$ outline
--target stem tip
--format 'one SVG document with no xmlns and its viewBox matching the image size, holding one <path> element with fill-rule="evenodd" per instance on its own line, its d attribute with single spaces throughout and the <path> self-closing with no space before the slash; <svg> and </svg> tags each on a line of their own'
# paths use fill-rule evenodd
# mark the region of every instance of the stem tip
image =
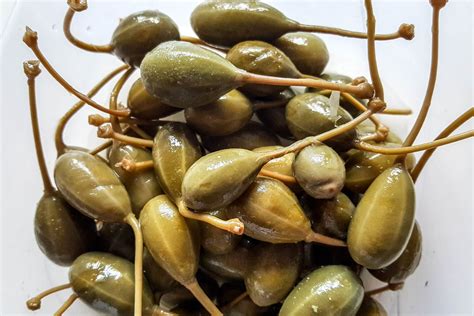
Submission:
<svg viewBox="0 0 474 316">
<path fill-rule="evenodd" d="M 386 103 L 380 99 L 378 98 L 374 98 L 369 101 L 367 106 L 369 110 L 373 113 L 377 113 L 382 111 L 385 109 L 386 105 Z"/>
<path fill-rule="evenodd" d="M 398 31 L 401 37 L 407 40 L 412 40 L 415 36 L 415 26 L 412 24 L 402 23 L 404 24 L 401 24 Z"/>
<path fill-rule="evenodd" d="M 70 8 L 76 12 L 80 12 L 86 10 L 88 7 L 87 0 L 68 0 L 67 3 Z"/>
<path fill-rule="evenodd" d="M 440 9 L 444 7 L 447 4 L 448 0 L 430 0 L 430 3 L 432 7 Z"/>
<path fill-rule="evenodd" d="M 374 93 L 374 88 L 370 83 L 366 82 L 360 82 L 357 86 L 360 91 L 358 96 L 363 99 L 369 99 L 373 97 Z"/>
<path fill-rule="evenodd" d="M 41 300 L 35 297 L 30 299 L 26 302 L 26 304 L 28 309 L 33 311 L 37 310 L 41 308 Z"/>
<path fill-rule="evenodd" d="M 101 138 L 112 138 L 114 133 L 114 132 L 111 125 L 109 124 L 104 124 L 100 126 L 99 127 L 97 131 L 97 136 Z"/>
<path fill-rule="evenodd" d="M 32 79 L 38 76 L 41 72 L 41 70 L 39 66 L 40 62 L 37 60 L 31 60 L 24 62 L 23 65 L 24 72 L 29 79 Z"/>
<path fill-rule="evenodd" d="M 31 48 L 37 45 L 38 36 L 37 32 L 33 31 L 30 27 L 26 26 L 26 29 L 23 37 L 23 41 L 27 46 Z"/>
</svg>

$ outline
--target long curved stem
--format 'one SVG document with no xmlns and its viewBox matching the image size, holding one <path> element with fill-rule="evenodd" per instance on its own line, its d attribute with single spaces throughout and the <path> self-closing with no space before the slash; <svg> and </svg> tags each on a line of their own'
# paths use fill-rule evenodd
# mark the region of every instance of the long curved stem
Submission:
<svg viewBox="0 0 474 316">
<path fill-rule="evenodd" d="M 126 72 L 121 76 L 115 85 L 110 95 L 109 102 L 109 107 L 111 111 L 116 111 L 117 109 L 117 99 L 119 94 L 127 80 L 128 80 L 135 70 L 135 68 L 128 68 Z M 110 115 L 111 126 L 115 132 L 122 133 L 122 129 L 120 125 L 119 118 L 116 116 Z"/>
<path fill-rule="evenodd" d="M 326 34 L 336 35 L 346 37 L 364 39 L 368 37 L 368 33 L 347 30 L 338 28 L 324 26 L 312 25 L 298 24 L 298 31 L 312 32 Z M 414 39 L 414 25 L 410 24 L 402 23 L 397 32 L 386 34 L 377 34 L 374 36 L 375 40 L 384 41 L 397 39 L 402 38 L 409 40 Z"/>
<path fill-rule="evenodd" d="M 128 158 L 124 157 L 121 161 L 115 164 L 115 167 L 120 167 L 124 170 L 128 172 L 140 172 L 140 171 L 152 169 L 154 166 L 153 160 L 151 160 L 136 162 Z"/>
<path fill-rule="evenodd" d="M 317 233 L 312 231 L 307 237 L 306 236 L 305 242 L 314 242 L 323 244 L 331 246 L 342 247 L 347 247 L 347 244 L 343 241 Z"/>
<path fill-rule="evenodd" d="M 41 300 L 45 297 L 57 292 L 67 289 L 71 287 L 71 283 L 65 283 L 67 284 L 60 285 L 44 291 L 34 297 L 30 299 L 26 302 L 27 308 L 31 310 L 37 310 L 41 308 Z"/>
<path fill-rule="evenodd" d="M 467 138 L 474 137 L 474 129 L 466 132 L 459 134 L 453 136 L 447 137 L 430 142 L 422 144 L 410 146 L 396 147 L 391 148 L 378 146 L 369 144 L 361 141 L 355 143 L 355 148 L 364 151 L 372 152 L 387 155 L 404 155 L 415 152 L 425 150 L 436 148 L 445 145 L 459 141 Z"/>
<path fill-rule="evenodd" d="M 394 115 L 410 115 L 414 112 L 409 108 L 393 108 L 389 107 L 391 108 L 386 108 L 382 111 L 377 114 Z M 357 109 L 363 111 L 367 108 L 364 105 L 351 95 L 347 93 L 341 93 L 342 96 L 348 101 Z M 329 96 L 330 95 L 332 91 L 328 90 L 323 90 L 319 92 L 318 93 L 322 95 Z M 372 116 L 371 119 L 373 121 Z"/>
<path fill-rule="evenodd" d="M 79 48 L 90 52 L 101 53 L 111 53 L 114 48 L 111 44 L 101 45 L 96 45 L 84 42 L 76 38 L 71 32 L 71 26 L 73 17 L 77 9 L 75 10 L 71 7 L 71 3 L 67 11 L 64 18 L 63 25 L 63 31 L 65 36 L 70 43 Z M 87 5 L 85 3 L 85 7 L 81 7 L 81 11 L 86 9 Z M 77 3 L 82 1 L 78 1 L 74 1 Z M 81 3 L 77 4 L 81 6 Z"/>
<path fill-rule="evenodd" d="M 243 84 L 264 84 L 280 86 L 303 86 L 321 89 L 325 89 L 346 92 L 353 94 L 360 98 L 366 99 L 372 97 L 374 92 L 372 86 L 366 82 L 355 85 L 351 85 L 329 82 L 321 79 L 301 78 L 289 78 L 275 77 L 251 73 L 241 70 L 237 79 L 239 81 Z"/>
<path fill-rule="evenodd" d="M 355 128 L 359 124 L 368 118 L 373 114 L 383 110 L 385 105 L 385 103 L 379 100 L 375 99 L 369 102 L 368 110 L 364 112 L 351 121 L 344 124 L 334 129 L 328 131 L 319 135 L 306 137 L 306 138 L 296 142 L 286 147 L 269 152 L 263 153 L 259 159 L 265 163 L 272 159 L 281 157 L 289 153 L 295 153 L 312 144 L 317 144 L 321 143 Z"/>
<path fill-rule="evenodd" d="M 48 61 L 39 48 L 37 42 L 38 38 L 37 33 L 33 31 L 28 27 L 26 27 L 26 31 L 24 35 L 23 40 L 25 43 L 33 52 L 53 78 L 69 92 L 74 95 L 81 100 L 100 111 L 113 115 L 120 116 L 128 117 L 130 113 L 129 109 L 123 110 L 112 111 L 96 102 L 77 90 L 73 87 L 60 75 L 56 71 Z"/>
<path fill-rule="evenodd" d="M 472 107 L 466 111 L 457 118 L 450 124 L 437 136 L 435 140 L 439 140 L 448 136 L 468 120 L 474 116 L 474 107 Z M 412 171 L 411 174 L 413 181 L 416 182 L 416 181 L 427 162 L 437 148 L 434 148 L 429 150 L 425 151 Z"/>
<path fill-rule="evenodd" d="M 69 297 L 63 304 L 53 315 L 56 316 L 62 316 L 65 311 L 76 301 L 79 296 L 75 293 L 74 293 L 69 296 Z"/>
<path fill-rule="evenodd" d="M 25 73 L 28 79 L 27 82 L 28 86 L 29 98 L 29 105 L 30 109 L 31 123 L 32 127 L 37 159 L 39 166 L 43 183 L 44 192 L 50 194 L 55 191 L 50 180 L 44 156 L 41 140 L 39 125 L 38 121 L 36 99 L 35 78 L 39 75 L 41 71 L 39 67 L 39 61 L 28 61 L 23 64 Z"/>
<path fill-rule="evenodd" d="M 142 129 L 139 127 L 133 124 L 130 124 L 129 126 L 132 131 L 136 133 L 136 134 L 144 139 L 150 140 L 153 139 L 151 136 Z"/>
<path fill-rule="evenodd" d="M 365 292 L 365 295 L 370 296 L 371 296 L 382 293 L 389 290 L 392 291 L 397 291 L 403 288 L 404 284 L 404 282 L 400 282 L 402 283 L 390 283 L 382 287 L 368 291 Z"/>
<path fill-rule="evenodd" d="M 420 131 L 427 116 L 431 103 L 435 87 L 437 75 L 438 66 L 439 44 L 439 14 L 442 6 L 436 6 L 432 4 L 433 8 L 432 19 L 432 37 L 431 60 L 431 64 L 430 71 L 429 80 L 423 103 L 415 123 L 412 128 L 404 142 L 402 146 L 411 146 L 415 141 Z"/>
<path fill-rule="evenodd" d="M 113 142 L 114 141 L 111 140 L 107 141 L 93 149 L 89 151 L 89 154 L 94 155 L 95 155 L 106 149 L 111 146 L 112 146 Z"/>
<path fill-rule="evenodd" d="M 131 117 L 122 117 L 118 119 L 120 123 L 124 123 L 137 125 L 156 126 L 161 126 L 169 123 L 172 121 L 166 120 L 148 120 Z M 111 121 L 110 117 L 105 117 L 98 114 L 92 114 L 88 116 L 88 122 L 89 124 L 97 127 L 101 125 L 106 123 L 110 123 Z"/>
<path fill-rule="evenodd" d="M 379 75 L 377 63 L 376 59 L 375 44 L 375 35 L 376 21 L 375 16 L 373 12 L 372 4 L 371 0 L 365 0 L 365 4 L 367 16 L 367 37 L 368 55 L 370 72 L 372 81 L 375 91 L 375 96 L 384 101 L 384 92 L 382 83 Z"/>
<path fill-rule="evenodd" d="M 297 184 L 297 182 L 295 178 L 291 176 L 285 175 L 280 173 L 267 170 L 263 169 L 261 169 L 259 173 L 259 176 L 264 176 L 279 180 L 280 181 L 287 185 L 293 185 Z"/>
<path fill-rule="evenodd" d="M 250 101 L 252 102 L 253 110 L 256 111 L 273 108 L 285 106 L 289 101 L 289 99 L 278 99 L 276 100 L 268 101 L 254 100 Z"/>
<path fill-rule="evenodd" d="M 130 225 L 134 233 L 135 237 L 135 261 L 134 265 L 135 285 L 134 311 L 134 316 L 140 316 L 142 313 L 142 302 L 143 280 L 143 239 L 141 230 L 138 221 L 133 213 L 131 213 L 123 220 Z"/>
<path fill-rule="evenodd" d="M 196 279 L 195 279 L 190 282 L 186 284 L 183 284 L 193 295 L 212 316 L 219 316 L 223 315 L 202 289 L 198 283 Z"/>
<path fill-rule="evenodd" d="M 56 128 L 55 135 L 55 143 L 58 157 L 65 152 L 67 147 L 64 142 L 63 135 L 65 127 L 69 121 L 73 116 L 76 113 L 85 105 L 85 101 L 79 101 L 70 108 L 63 116 L 60 120 Z M 97 93 L 112 79 L 119 73 L 130 67 L 127 65 L 122 65 L 108 74 L 103 78 L 88 92 L 87 97 L 92 98 Z"/>
<path fill-rule="evenodd" d="M 388 108 L 379 114 L 394 115 L 409 115 L 413 114 L 413 111 L 409 108 Z"/>
<path fill-rule="evenodd" d="M 183 217 L 189 218 L 195 220 L 204 222 L 209 224 L 220 229 L 224 230 L 237 235 L 242 235 L 244 231 L 244 225 L 239 219 L 235 218 L 227 220 L 223 220 L 217 217 L 211 215 L 194 213 L 194 212 L 188 209 L 183 200 L 179 200 L 177 203 L 178 209 L 180 213 Z"/>
<path fill-rule="evenodd" d="M 149 147 L 153 147 L 153 141 L 129 136 L 118 133 L 113 131 L 111 126 L 109 125 L 103 125 L 99 127 L 97 132 L 97 136 L 101 138 L 108 138 L 117 140 L 124 143 L 136 146 Z"/>
<path fill-rule="evenodd" d="M 216 50 L 223 53 L 227 53 L 229 50 L 228 48 L 222 47 L 215 45 L 210 44 L 198 38 L 193 37 L 189 36 L 182 36 L 181 35 L 180 40 L 183 41 L 199 45 L 211 48 L 212 49 Z"/>
</svg>

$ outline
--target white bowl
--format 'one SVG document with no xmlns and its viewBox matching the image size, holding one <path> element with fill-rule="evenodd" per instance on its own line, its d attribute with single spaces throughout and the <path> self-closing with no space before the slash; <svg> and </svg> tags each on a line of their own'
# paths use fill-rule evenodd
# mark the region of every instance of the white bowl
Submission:
<svg viewBox="0 0 474 316">
<path fill-rule="evenodd" d="M 26 80 L 22 70 L 22 62 L 35 57 L 21 41 L 26 24 L 38 32 L 40 46 L 53 65 L 78 89 L 85 92 L 110 70 L 121 63 L 113 56 L 84 52 L 69 44 L 62 33 L 62 20 L 67 7 L 65 1 L 34 1 L 2 2 L 1 72 L 2 190 L 2 248 L 1 315 L 34 315 L 25 306 L 25 300 L 47 288 L 67 282 L 67 269 L 56 266 L 43 256 L 35 242 L 32 223 L 36 204 L 42 193 L 42 184 L 37 166 L 29 117 Z M 421 225 L 423 234 L 423 257 L 418 269 L 400 292 L 383 294 L 377 297 L 391 314 L 414 315 L 472 315 L 472 208 L 472 141 L 465 141 L 440 149 L 429 162 L 417 184 L 417 218 Z M 417 114 L 426 89 L 430 59 L 430 32 L 431 8 L 427 0 L 419 1 L 374 1 L 378 33 L 394 32 L 402 22 L 416 24 L 416 38 L 412 41 L 399 40 L 377 43 L 377 54 L 382 80 L 385 85 L 388 104 L 395 107 L 411 107 Z M 440 53 L 439 73 L 434 100 L 425 125 L 416 143 L 432 140 L 447 124 L 473 104 L 472 93 L 472 2 L 451 0 L 441 14 Z M 75 15 L 73 31 L 79 38 L 96 43 L 108 43 L 119 18 L 136 11 L 150 8 L 162 10 L 176 21 L 183 35 L 193 35 L 189 22 L 189 15 L 199 1 L 90 1 L 89 10 Z M 283 11 L 290 17 L 306 23 L 335 26 L 355 30 L 365 30 L 365 12 L 360 1 L 287 1 L 267 1 Z M 37 95 L 41 130 L 49 171 L 53 170 L 55 155 L 53 136 L 55 125 L 59 118 L 76 100 L 59 86 L 44 70 L 37 80 Z M 321 35 L 326 42 L 331 55 L 328 70 L 355 76 L 362 75 L 369 77 L 366 54 L 366 41 Z M 95 112 L 89 108 L 80 112 L 66 128 L 66 141 L 71 144 L 91 147 L 101 142 L 95 138 L 95 129 L 87 126 L 87 115 Z M 41 309 L 35 315 L 51 315 L 70 294 L 68 290 L 44 299 Z M 396 131 L 404 137 L 416 117 L 380 116 Z M 67 315 L 90 315 L 95 313 L 81 302 L 77 302 L 67 311 Z M 94 99 L 106 103 L 110 85 Z M 380 285 L 368 276 L 366 280 L 369 289 Z M 464 131 L 473 126 L 470 122 L 460 129 Z"/>
</svg>

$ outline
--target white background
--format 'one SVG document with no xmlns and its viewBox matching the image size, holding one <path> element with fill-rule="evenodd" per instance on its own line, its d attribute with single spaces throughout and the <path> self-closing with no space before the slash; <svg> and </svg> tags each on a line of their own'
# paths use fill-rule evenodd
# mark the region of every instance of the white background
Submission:
<svg viewBox="0 0 474 316">
<path fill-rule="evenodd" d="M 67 7 L 65 1 L 1 2 L 1 64 L 0 68 L 1 88 L 1 239 L 1 315 L 33 315 L 24 307 L 26 299 L 46 288 L 67 282 L 67 269 L 57 267 L 44 257 L 35 244 L 32 224 L 36 204 L 42 193 L 42 184 L 36 161 L 29 118 L 26 81 L 21 63 L 34 57 L 21 40 L 26 24 L 39 32 L 39 45 L 55 67 L 78 89 L 86 91 L 120 62 L 112 56 L 84 52 L 69 44 L 62 33 L 62 20 Z M 380 295 L 380 299 L 393 315 L 473 315 L 472 267 L 473 155 L 472 140 L 448 146 L 439 150 L 429 162 L 417 184 L 417 218 L 421 225 L 424 237 L 422 262 L 414 276 L 410 278 L 402 292 Z M 399 40 L 377 44 L 379 66 L 389 105 L 411 107 L 416 113 L 423 98 L 427 80 L 430 58 L 430 30 L 431 10 L 427 0 L 413 1 L 378 1 L 374 3 L 378 33 L 394 32 L 402 22 L 416 24 L 416 38 L 410 42 Z M 440 62 L 437 88 L 427 122 L 416 143 L 430 141 L 453 119 L 472 105 L 473 7 L 472 2 L 451 0 L 441 14 Z M 183 35 L 192 35 L 188 17 L 198 1 L 170 1 L 126 2 L 90 0 L 88 11 L 76 15 L 73 31 L 79 38 L 96 43 L 107 43 L 119 18 L 143 9 L 159 9 L 172 17 L 178 24 Z M 341 27 L 356 30 L 365 30 L 363 1 L 288 1 L 268 1 L 291 17 L 302 22 Z M 56 123 L 60 117 L 76 100 L 54 81 L 44 70 L 37 83 L 40 125 L 49 169 L 53 170 L 55 151 L 52 139 Z M 353 76 L 368 75 L 365 41 L 323 35 L 332 56 L 328 69 Z M 97 143 L 94 129 L 87 126 L 86 116 L 93 111 L 83 109 L 66 129 L 66 140 L 71 144 L 92 146 Z M 43 309 L 33 314 L 50 316 L 70 294 L 66 291 L 43 300 Z M 386 117 L 382 118 L 404 136 L 415 117 Z M 91 311 L 80 302 L 76 302 L 66 315 L 90 315 Z M 106 93 L 101 93 L 95 99 L 105 103 Z M 462 130 L 472 129 L 472 123 L 468 123 Z M 104 92 L 110 91 L 110 84 Z"/>
</svg>

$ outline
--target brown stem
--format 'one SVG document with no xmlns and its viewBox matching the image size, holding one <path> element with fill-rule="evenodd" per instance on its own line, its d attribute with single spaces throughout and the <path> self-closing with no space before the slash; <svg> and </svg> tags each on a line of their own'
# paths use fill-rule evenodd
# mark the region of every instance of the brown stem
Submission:
<svg viewBox="0 0 474 316">
<path fill-rule="evenodd" d="M 219 316 L 223 315 L 202 289 L 195 278 L 192 281 L 186 284 L 183 284 L 193 295 L 212 316 Z"/>
<path fill-rule="evenodd" d="M 370 296 L 376 295 L 384 292 L 389 290 L 393 291 L 397 291 L 403 288 L 404 284 L 403 282 L 401 283 L 396 283 L 390 284 L 390 283 L 384 286 L 373 290 L 367 291 L 366 290 L 365 295 Z"/>
<path fill-rule="evenodd" d="M 55 143 L 58 157 L 64 153 L 67 147 L 64 142 L 63 135 L 65 127 L 74 114 L 78 112 L 86 103 L 82 101 L 79 101 L 70 108 L 63 116 L 60 120 L 56 128 L 55 135 Z M 88 92 L 87 97 L 92 98 L 97 93 L 114 77 L 119 73 L 130 67 L 127 65 L 122 65 L 114 70 L 108 74 L 102 79 Z"/>
<path fill-rule="evenodd" d="M 140 171 L 152 169 L 154 167 L 153 160 L 144 161 L 138 162 L 136 162 L 126 157 L 119 162 L 115 164 L 115 167 L 119 167 L 128 172 L 140 172 Z"/>
<path fill-rule="evenodd" d="M 71 25 L 73 17 L 76 11 L 79 12 L 87 9 L 87 4 L 86 0 L 68 0 L 69 7 L 65 15 L 63 23 L 63 31 L 65 36 L 71 44 L 79 48 L 90 52 L 101 53 L 112 53 L 114 48 L 111 44 L 103 45 L 96 45 L 84 42 L 76 38 L 71 32 Z"/>
<path fill-rule="evenodd" d="M 135 146 L 149 147 L 153 147 L 153 141 L 129 136 L 118 133 L 113 131 L 111 126 L 107 124 L 106 124 L 99 127 L 97 132 L 97 136 L 101 138 L 108 138 L 117 140 L 123 143 L 129 144 Z"/>
<path fill-rule="evenodd" d="M 384 92 L 382 83 L 379 75 L 377 63 L 376 59 L 375 44 L 375 35 L 376 21 L 373 9 L 371 0 L 365 0 L 365 4 L 367 16 L 367 36 L 368 56 L 370 72 L 372 81 L 375 91 L 375 96 L 379 98 L 384 102 Z"/>
<path fill-rule="evenodd" d="M 368 110 L 364 112 L 351 121 L 331 130 L 316 136 L 309 136 L 286 147 L 269 152 L 263 153 L 259 159 L 260 160 L 265 163 L 272 159 L 281 157 L 289 153 L 295 153 L 312 144 L 317 144 L 321 143 L 355 128 L 359 124 L 368 118 L 373 114 L 383 110 L 385 105 L 385 103 L 377 99 L 372 99 L 374 100 L 369 101 Z"/>
<path fill-rule="evenodd" d="M 388 136 L 389 132 L 389 128 L 382 123 L 376 116 L 370 116 L 369 119 L 374 123 L 376 132 L 374 135 L 371 135 L 371 140 L 373 140 L 377 142 L 381 142 L 385 140 Z M 351 94 L 343 92 L 342 94 L 341 92 L 342 97 L 346 100 L 358 110 L 362 111 L 366 111 L 367 109 L 365 105 L 351 95 Z M 325 92 L 326 95 L 326 91 L 323 91 L 321 93 Z M 331 91 L 327 91 L 327 92 L 331 93 Z"/>
<path fill-rule="evenodd" d="M 411 109 L 407 108 L 385 108 L 384 110 L 377 114 L 394 115 L 410 115 L 413 113 Z M 355 108 L 363 111 L 367 108 L 364 105 L 351 95 L 347 93 L 341 93 L 343 96 L 343 98 L 350 102 Z M 318 93 L 322 95 L 329 96 L 330 95 L 332 91 L 328 90 L 323 90 L 319 92 Z M 371 119 L 373 122 L 372 118 Z"/>
<path fill-rule="evenodd" d="M 23 63 L 24 71 L 28 79 L 27 82 L 28 86 L 29 98 L 30 114 L 37 159 L 39 166 L 43 183 L 44 193 L 50 194 L 55 191 L 50 180 L 44 156 L 41 140 L 39 125 L 38 121 L 36 99 L 35 78 L 39 75 L 41 71 L 39 67 L 39 61 L 35 60 L 31 60 Z"/>
<path fill-rule="evenodd" d="M 133 213 L 130 213 L 123 221 L 130 225 L 134 233 L 135 239 L 135 257 L 134 268 L 135 286 L 134 309 L 134 316 L 141 316 L 142 312 L 142 302 L 143 280 L 143 239 L 141 230 L 138 221 Z"/>
<path fill-rule="evenodd" d="M 311 231 L 311 233 L 306 237 L 305 242 L 314 242 L 331 246 L 343 247 L 347 247 L 347 244 L 343 241 L 317 233 L 313 231 Z"/>
<path fill-rule="evenodd" d="M 438 65 L 439 45 L 439 14 L 442 6 L 433 4 L 434 1 L 432 1 L 433 10 L 432 17 L 432 36 L 431 59 L 431 64 L 430 71 L 429 80 L 423 103 L 415 123 L 412 128 L 404 142 L 402 146 L 411 146 L 415 141 L 420 131 L 427 116 L 431 103 L 433 95 L 436 82 Z"/>
<path fill-rule="evenodd" d="M 119 118 L 119 123 L 125 123 L 137 125 L 157 126 L 161 126 L 166 124 L 172 121 L 167 120 L 147 120 L 130 117 L 123 117 Z M 97 127 L 103 124 L 111 122 L 110 117 L 105 117 L 98 114 L 92 114 L 88 116 L 88 122 L 89 124 Z"/>
<path fill-rule="evenodd" d="M 360 141 L 355 142 L 355 148 L 360 150 L 388 155 L 404 155 L 415 152 L 435 148 L 462 140 L 467 138 L 474 137 L 474 129 L 466 132 L 459 134 L 453 136 L 447 137 L 430 142 L 422 144 L 410 146 L 396 147 L 389 148 L 373 145 Z"/>
<path fill-rule="evenodd" d="M 60 285 L 44 291 L 39 294 L 36 296 L 30 299 L 26 302 L 27 308 L 30 310 L 37 310 L 41 308 L 41 300 L 45 297 L 57 292 L 67 289 L 71 287 L 71 286 L 70 282 L 66 284 Z"/>
<path fill-rule="evenodd" d="M 280 173 L 267 170 L 263 169 L 261 169 L 259 173 L 259 176 L 264 176 L 279 180 L 280 181 L 287 185 L 292 185 L 297 184 L 297 182 L 295 178 L 291 176 L 285 175 Z"/>
<path fill-rule="evenodd" d="M 230 50 L 228 48 L 222 47 L 215 45 L 210 44 L 198 38 L 193 37 L 189 36 L 181 36 L 180 40 L 183 41 L 199 45 L 211 48 L 212 49 L 214 49 L 224 53 L 226 53 Z"/>
<path fill-rule="evenodd" d="M 231 308 L 240 302 L 244 299 L 249 295 L 247 291 L 245 291 L 239 295 L 230 302 L 223 307 L 222 306 L 222 310 L 226 311 L 226 310 Z"/>
<path fill-rule="evenodd" d="M 368 37 L 368 33 L 353 31 L 337 28 L 322 26 L 312 25 L 298 24 L 298 31 L 312 32 L 326 34 L 336 35 L 346 37 L 364 39 Z M 379 34 L 375 35 L 375 40 L 383 41 L 392 40 L 400 38 L 403 38 L 407 40 L 410 40 L 414 38 L 414 24 L 409 24 L 404 23 L 399 26 L 398 31 L 393 33 L 385 34 Z"/>
<path fill-rule="evenodd" d="M 468 120 L 474 116 L 474 107 L 472 107 L 462 114 L 457 118 L 450 124 L 439 134 L 435 140 L 439 140 L 448 136 Z M 434 148 L 429 150 L 425 151 L 412 171 L 411 174 L 413 180 L 415 183 L 425 165 L 436 149 Z"/>
<path fill-rule="evenodd" d="M 93 155 L 97 155 L 97 154 L 111 146 L 112 146 L 113 143 L 112 140 L 108 140 L 110 141 L 107 141 L 93 149 L 89 151 L 89 154 Z"/>
<path fill-rule="evenodd" d="M 148 139 L 149 140 L 154 139 L 151 136 L 142 129 L 139 127 L 133 124 L 132 124 L 128 126 L 130 127 L 130 129 L 136 133 L 136 134 L 144 139 Z"/>
<path fill-rule="evenodd" d="M 204 222 L 223 230 L 227 231 L 233 234 L 242 235 L 244 231 L 244 224 L 237 218 L 227 220 L 223 220 L 217 217 L 211 215 L 205 214 L 199 214 L 192 211 L 186 206 L 183 200 L 179 200 L 177 203 L 178 209 L 180 213 L 183 217 L 189 218 L 195 220 Z"/>
<path fill-rule="evenodd" d="M 394 115 L 410 115 L 413 113 L 411 109 L 407 108 L 388 108 L 379 114 Z"/>
<path fill-rule="evenodd" d="M 37 42 L 38 38 L 37 33 L 33 31 L 28 27 L 26 27 L 26 31 L 24 35 L 23 40 L 25 43 L 33 52 L 53 78 L 69 92 L 76 96 L 76 97 L 100 111 L 113 115 L 120 116 L 128 117 L 130 113 L 129 109 L 123 110 L 112 111 L 96 102 L 74 88 L 60 75 L 56 71 L 48 61 L 42 53 L 39 48 Z"/>
<path fill-rule="evenodd" d="M 288 99 L 277 99 L 279 100 L 267 101 L 262 101 L 252 100 L 253 111 L 254 110 L 255 111 L 273 108 L 285 106 L 289 101 Z"/>
<path fill-rule="evenodd" d="M 135 68 L 128 68 L 126 72 L 122 75 L 115 85 L 110 95 L 109 102 L 109 107 L 111 111 L 116 111 L 117 109 L 117 98 L 125 83 L 128 80 L 135 70 Z M 122 133 L 122 129 L 119 122 L 119 118 L 116 116 L 111 115 L 110 117 L 111 125 L 114 131 L 120 133 Z"/>
<path fill-rule="evenodd" d="M 56 316 L 62 316 L 65 311 L 74 303 L 79 296 L 75 293 L 74 293 L 69 296 L 69 297 L 63 304 L 53 315 Z"/>
<path fill-rule="evenodd" d="M 373 88 L 369 83 L 365 82 L 355 85 L 351 85 L 329 82 L 321 79 L 301 78 L 289 78 L 275 77 L 251 73 L 241 70 L 239 75 L 241 76 L 236 79 L 243 84 L 263 84 L 281 86 L 303 86 L 321 89 L 325 89 L 346 92 L 353 94 L 360 98 L 367 99 L 372 97 L 374 92 Z"/>
</svg>

